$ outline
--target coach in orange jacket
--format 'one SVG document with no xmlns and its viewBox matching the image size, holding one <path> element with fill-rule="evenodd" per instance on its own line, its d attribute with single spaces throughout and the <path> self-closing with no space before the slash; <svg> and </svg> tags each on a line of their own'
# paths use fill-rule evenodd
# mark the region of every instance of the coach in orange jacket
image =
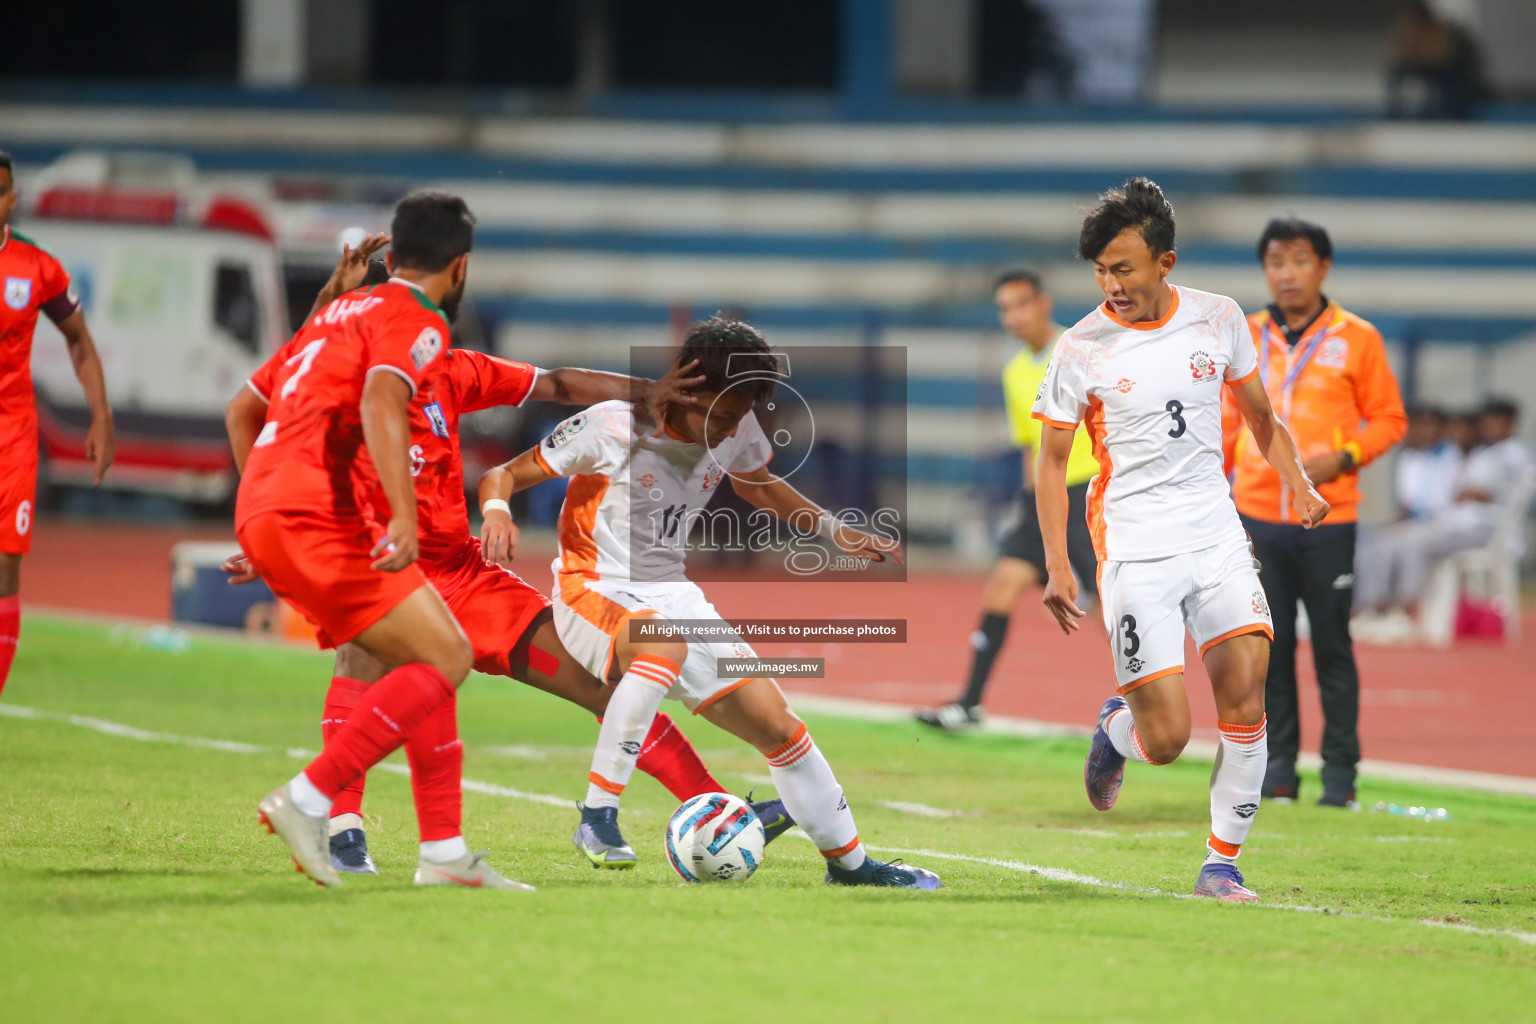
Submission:
<svg viewBox="0 0 1536 1024">
<path fill-rule="evenodd" d="M 1309 531 L 1296 522 L 1287 488 L 1266 461 L 1227 395 L 1224 407 L 1225 447 L 1235 503 L 1253 542 L 1275 627 L 1265 690 L 1270 756 L 1262 793 L 1268 798 L 1295 799 L 1300 785 L 1295 766 L 1300 743 L 1295 659 L 1297 600 L 1306 605 L 1325 724 L 1321 742 L 1323 791 L 1320 806 L 1353 806 L 1356 769 L 1360 754 L 1357 726 L 1360 686 L 1348 626 L 1353 593 L 1359 470 L 1402 439 L 1407 422 L 1398 387 L 1386 359 L 1381 335 L 1372 325 L 1328 300 L 1321 290 L 1331 266 L 1332 243 L 1323 227 L 1298 219 L 1274 219 L 1266 227 L 1257 249 L 1274 303 L 1247 318 L 1259 353 L 1260 373 L 1275 409 L 1294 434 L 1307 473 L 1332 508 L 1326 524 Z"/>
</svg>

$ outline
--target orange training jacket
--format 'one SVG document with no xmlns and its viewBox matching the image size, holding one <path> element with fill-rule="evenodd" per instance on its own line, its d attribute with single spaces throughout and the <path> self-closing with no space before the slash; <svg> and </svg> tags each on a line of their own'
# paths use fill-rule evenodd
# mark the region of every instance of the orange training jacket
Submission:
<svg viewBox="0 0 1536 1024">
<path fill-rule="evenodd" d="M 1359 499 L 1358 469 L 1388 451 L 1406 433 L 1407 421 L 1397 383 L 1386 358 L 1381 335 L 1371 324 L 1330 302 L 1293 348 L 1268 309 L 1247 317 L 1258 350 L 1261 375 L 1274 410 L 1293 433 L 1302 459 L 1347 447 L 1355 457 L 1356 467 L 1318 489 L 1332 507 L 1327 523 L 1356 522 Z M 1224 452 L 1229 473 L 1235 470 L 1233 498 L 1240 513 L 1262 521 L 1296 523 L 1292 494 L 1263 456 L 1229 393 L 1223 399 Z"/>
</svg>

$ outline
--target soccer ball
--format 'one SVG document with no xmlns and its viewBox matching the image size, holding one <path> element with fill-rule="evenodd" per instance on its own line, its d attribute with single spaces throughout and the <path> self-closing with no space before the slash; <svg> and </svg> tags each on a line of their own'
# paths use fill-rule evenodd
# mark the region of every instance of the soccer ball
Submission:
<svg viewBox="0 0 1536 1024">
<path fill-rule="evenodd" d="M 690 882 L 743 881 L 750 877 L 762 861 L 766 839 L 763 826 L 750 806 L 738 797 L 725 793 L 710 793 L 694 797 L 683 803 L 671 818 L 667 828 L 664 843 L 668 861 L 681 878 Z"/>
</svg>

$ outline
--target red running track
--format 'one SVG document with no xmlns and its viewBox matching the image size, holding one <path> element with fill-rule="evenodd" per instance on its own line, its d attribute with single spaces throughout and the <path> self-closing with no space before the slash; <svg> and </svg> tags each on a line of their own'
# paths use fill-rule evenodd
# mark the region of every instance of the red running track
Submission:
<svg viewBox="0 0 1536 1024">
<path fill-rule="evenodd" d="M 1536 778 L 1536 616 L 1528 616 L 1521 644 L 1466 643 L 1445 649 L 1357 647 L 1362 680 L 1361 742 L 1365 757 Z M 721 613 L 733 618 L 895 618 L 908 620 L 906 644 L 811 645 L 798 653 L 827 658 L 828 680 L 794 682 L 802 691 L 914 705 L 948 700 L 960 689 L 968 662 L 968 638 L 976 623 L 981 578 L 970 573 L 916 573 L 905 583 L 710 583 L 705 587 Z M 125 616 L 168 618 L 170 605 L 169 550 L 178 539 L 230 539 L 228 528 L 198 528 L 44 521 L 37 527 L 33 553 L 23 562 L 22 602 Z M 1088 726 L 1113 687 L 1106 641 L 1092 623 L 1074 637 L 1064 637 L 1033 598 L 1027 598 L 1014 617 L 1007 647 L 998 662 L 985 705 L 991 713 Z M 1188 680 L 1196 729 L 1207 738 L 1216 738 L 1214 709 L 1192 646 L 1187 649 Z M 1306 645 L 1300 653 L 1303 697 L 1303 747 L 1315 753 L 1322 720 Z M 550 551 L 521 552 L 519 569 L 532 584 L 548 592 Z M 797 654 L 789 645 L 758 645 L 760 654 Z"/>
</svg>

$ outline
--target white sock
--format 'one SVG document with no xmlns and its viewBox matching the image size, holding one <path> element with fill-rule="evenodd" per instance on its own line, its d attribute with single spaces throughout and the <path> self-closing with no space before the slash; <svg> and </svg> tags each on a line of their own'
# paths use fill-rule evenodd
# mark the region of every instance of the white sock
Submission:
<svg viewBox="0 0 1536 1024">
<path fill-rule="evenodd" d="M 1267 762 L 1267 717 L 1254 725 L 1236 725 L 1219 721 L 1221 737 L 1220 759 L 1211 780 L 1211 835 L 1207 845 L 1207 862 L 1218 861 L 1234 863 L 1249 832 L 1260 802 L 1260 795 Z"/>
<path fill-rule="evenodd" d="M 329 820 L 329 835 L 334 836 L 351 829 L 363 829 L 364 821 L 360 814 L 348 813 L 331 816 Z"/>
<path fill-rule="evenodd" d="M 304 813 L 312 817 L 327 818 L 333 801 L 315 786 L 302 771 L 289 782 L 290 796 L 295 806 Z"/>
<path fill-rule="evenodd" d="M 420 859 L 439 864 L 445 864 L 460 859 L 469 853 L 465 839 L 461 836 L 456 836 L 445 840 L 425 841 L 420 842 Z"/>
<path fill-rule="evenodd" d="M 1134 721 L 1131 711 L 1127 708 L 1114 711 L 1105 723 L 1104 728 L 1114 748 L 1125 758 L 1155 765 L 1164 763 L 1155 761 L 1147 755 L 1135 730 Z"/>
<path fill-rule="evenodd" d="M 867 858 L 850 810 L 829 764 L 809 736 L 803 724 L 794 737 L 769 755 L 770 773 L 779 795 L 793 819 L 812 839 L 827 859 L 848 870 L 859 868 Z"/>
<path fill-rule="evenodd" d="M 677 680 L 681 666 L 667 658 L 653 655 L 638 655 L 617 684 L 605 711 L 591 765 L 586 803 L 590 807 L 618 807 L 621 795 L 632 774 L 645 737 L 668 691 Z"/>
</svg>

